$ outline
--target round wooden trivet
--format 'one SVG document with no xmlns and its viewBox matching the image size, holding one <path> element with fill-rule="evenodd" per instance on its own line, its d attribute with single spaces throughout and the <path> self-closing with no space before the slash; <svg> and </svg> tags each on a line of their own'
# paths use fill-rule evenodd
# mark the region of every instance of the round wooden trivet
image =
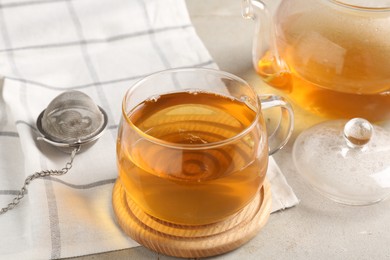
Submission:
<svg viewBox="0 0 390 260">
<path fill-rule="evenodd" d="M 119 179 L 115 183 L 113 191 L 113 208 L 119 225 L 127 235 L 139 243 L 148 248 L 155 251 L 169 256 L 195 258 L 196 257 L 206 257 L 221 254 L 236 249 L 254 237 L 265 224 L 267 222 L 271 209 L 271 196 L 270 185 L 266 179 L 264 184 L 259 190 L 254 199 L 244 208 L 236 214 L 223 221 L 212 224 L 197 226 L 177 225 L 159 220 L 143 212 L 126 194 Z"/>
</svg>

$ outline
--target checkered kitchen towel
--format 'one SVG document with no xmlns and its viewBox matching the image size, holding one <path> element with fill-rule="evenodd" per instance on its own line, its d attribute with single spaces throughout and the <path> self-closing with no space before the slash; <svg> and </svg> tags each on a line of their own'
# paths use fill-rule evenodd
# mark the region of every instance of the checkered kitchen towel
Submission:
<svg viewBox="0 0 390 260">
<path fill-rule="evenodd" d="M 124 235 L 115 223 L 111 203 L 112 186 L 117 176 L 115 154 L 115 144 L 118 124 L 121 113 L 120 104 L 126 90 L 136 81 L 153 72 L 176 67 L 216 67 L 205 48 L 197 36 L 189 19 L 184 0 L 0 0 L 0 73 L 5 78 L 0 87 L 0 207 L 6 206 L 17 193 L 27 176 L 42 169 L 61 169 L 70 157 L 45 143 L 35 141 L 38 135 L 35 123 L 37 117 L 53 98 L 62 92 L 71 89 L 83 91 L 107 112 L 109 118 L 108 129 L 100 140 L 89 150 L 76 156 L 73 167 L 69 173 L 63 176 L 36 180 L 30 185 L 28 194 L 15 209 L 0 216 L 0 259 L 41 259 L 69 257 L 133 247 L 136 243 Z M 274 168 L 269 175 L 274 189 L 274 210 L 295 205 L 296 198 L 278 169 Z"/>
</svg>

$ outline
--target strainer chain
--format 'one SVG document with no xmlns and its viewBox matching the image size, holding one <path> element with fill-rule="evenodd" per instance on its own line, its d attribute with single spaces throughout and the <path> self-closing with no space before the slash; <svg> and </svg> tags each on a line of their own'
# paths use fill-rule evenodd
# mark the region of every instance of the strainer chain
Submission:
<svg viewBox="0 0 390 260">
<path fill-rule="evenodd" d="M 23 186 L 19 191 L 16 197 L 5 207 L 0 209 L 0 215 L 1 215 L 12 209 L 19 204 L 22 199 L 27 193 L 27 187 L 33 180 L 50 176 L 60 176 L 66 174 L 72 167 L 74 158 L 76 154 L 80 149 L 80 145 L 73 150 L 70 157 L 70 161 L 65 164 L 65 167 L 60 170 L 43 170 L 39 172 L 35 172 L 34 174 L 30 175 L 26 178 Z"/>
</svg>

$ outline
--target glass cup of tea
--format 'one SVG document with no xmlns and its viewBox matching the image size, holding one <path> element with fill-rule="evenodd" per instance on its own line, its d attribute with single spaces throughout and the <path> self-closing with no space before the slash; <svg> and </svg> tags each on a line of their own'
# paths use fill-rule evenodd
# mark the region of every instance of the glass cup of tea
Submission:
<svg viewBox="0 0 390 260">
<path fill-rule="evenodd" d="M 170 223 L 184 225 L 201 225 L 213 223 L 223 220 L 237 212 L 248 204 L 262 185 L 266 175 L 268 160 L 268 156 L 278 150 L 286 144 L 293 130 L 293 112 L 290 106 L 282 97 L 271 95 L 259 96 L 249 84 L 238 77 L 223 71 L 199 68 L 188 68 L 162 71 L 146 77 L 131 87 L 124 96 L 122 107 L 122 117 L 117 138 L 117 162 L 119 173 L 119 179 L 127 196 L 143 211 L 154 218 Z M 268 137 L 262 109 L 281 107 L 279 127 Z"/>
</svg>

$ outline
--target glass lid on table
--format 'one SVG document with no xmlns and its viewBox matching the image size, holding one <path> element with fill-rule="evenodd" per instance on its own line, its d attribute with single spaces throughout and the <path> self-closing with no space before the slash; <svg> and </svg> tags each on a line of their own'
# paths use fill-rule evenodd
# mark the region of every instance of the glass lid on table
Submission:
<svg viewBox="0 0 390 260">
<path fill-rule="evenodd" d="M 333 200 L 344 204 L 353 205 L 366 205 L 378 202 L 390 196 L 390 132 L 383 128 L 372 124 L 364 119 L 356 118 L 349 121 L 339 120 L 327 121 L 310 128 L 300 134 L 294 144 L 293 151 L 293 161 L 299 173 L 310 186 L 325 196 Z"/>
</svg>

